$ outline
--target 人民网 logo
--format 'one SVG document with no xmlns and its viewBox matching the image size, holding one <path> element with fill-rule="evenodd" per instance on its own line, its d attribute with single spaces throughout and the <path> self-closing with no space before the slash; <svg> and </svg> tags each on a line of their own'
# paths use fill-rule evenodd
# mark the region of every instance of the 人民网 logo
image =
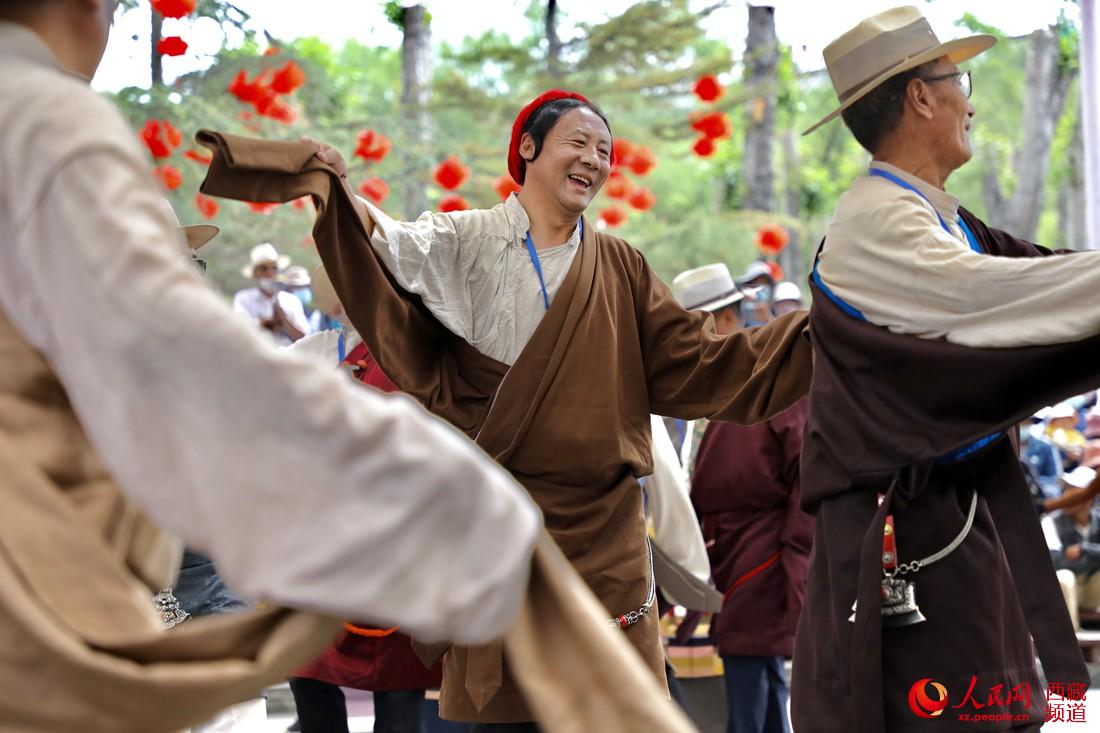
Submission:
<svg viewBox="0 0 1100 733">
<path fill-rule="evenodd" d="M 910 687 L 908 698 L 909 705 L 914 714 L 922 718 L 933 718 L 941 715 L 947 705 L 948 699 L 947 690 L 943 685 L 928 678 L 923 678 Z"/>
</svg>

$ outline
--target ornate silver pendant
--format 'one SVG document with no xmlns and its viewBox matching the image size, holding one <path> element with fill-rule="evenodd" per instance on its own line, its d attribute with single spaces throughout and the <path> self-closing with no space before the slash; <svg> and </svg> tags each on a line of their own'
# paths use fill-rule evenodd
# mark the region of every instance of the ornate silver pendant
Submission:
<svg viewBox="0 0 1100 733">
<path fill-rule="evenodd" d="M 905 580 L 895 577 L 885 577 L 882 581 L 881 591 L 882 599 L 882 622 L 884 627 L 899 627 L 917 624 L 926 620 L 916 603 L 914 582 Z M 847 620 L 854 624 L 857 603 L 853 603 L 852 613 Z"/>
<path fill-rule="evenodd" d="M 177 599 L 170 588 L 166 588 L 159 592 L 154 598 L 157 610 L 166 628 L 171 628 L 181 623 L 190 618 L 190 614 L 186 610 L 182 609 Z"/>
</svg>

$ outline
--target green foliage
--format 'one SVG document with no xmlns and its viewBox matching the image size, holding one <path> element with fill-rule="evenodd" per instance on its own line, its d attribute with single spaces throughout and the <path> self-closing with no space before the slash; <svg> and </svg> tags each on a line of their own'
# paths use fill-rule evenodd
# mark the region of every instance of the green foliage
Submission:
<svg viewBox="0 0 1100 733">
<path fill-rule="evenodd" d="M 348 158 L 353 186 L 376 174 L 388 182 L 392 192 L 382 205 L 395 216 L 414 217 L 420 212 L 402 210 L 401 184 L 421 187 L 434 205 L 444 194 L 430 178 L 435 167 L 444 157 L 457 154 L 472 173 L 459 192 L 475 207 L 490 207 L 500 202 L 490 183 L 503 173 L 510 126 L 519 107 L 549 86 L 578 89 L 598 103 L 608 116 L 615 136 L 651 148 L 660 163 L 647 177 L 630 177 L 656 194 L 656 206 L 642 213 L 602 195 L 588 211 L 593 224 L 602 208 L 613 204 L 627 207 L 630 216 L 621 228 L 609 230 L 641 249 L 661 276 L 668 279 L 688 267 L 724 260 L 736 272 L 758 256 L 752 240 L 759 225 L 775 220 L 789 228 L 808 259 L 840 195 L 865 171 L 868 159 L 839 120 L 795 142 L 800 163 L 788 186 L 799 207 L 798 216 L 742 212 L 739 197 L 745 123 L 750 96 L 739 71 L 745 28 L 727 28 L 720 41 L 706 35 L 709 16 L 691 12 L 687 0 L 645 0 L 603 23 L 582 25 L 575 38 L 562 37 L 563 78 L 549 74 L 544 26 L 545 1 L 533 0 L 525 7 L 531 31 L 520 38 L 489 30 L 456 46 L 444 45 L 435 60 L 430 108 L 431 140 L 421 141 L 401 106 L 401 51 L 351 42 L 337 48 L 311 37 L 284 43 L 277 54 L 265 57 L 253 35 L 236 48 L 223 48 L 208 69 L 182 77 L 161 93 L 132 88 L 120 91 L 114 99 L 137 129 L 150 117 L 169 119 L 184 132 L 185 143 L 169 162 L 183 171 L 184 185 L 170 196 L 184 224 L 200 220 L 192 201 L 206 168 L 182 157 L 196 129 L 209 128 L 262 137 L 294 139 L 305 133 L 335 145 Z M 951 177 L 950 190 L 979 215 L 983 214 L 982 173 L 995 164 L 1006 187 L 1013 184 L 1012 158 L 1019 143 L 1027 45 L 968 15 L 958 23 L 973 32 L 990 32 L 1002 38 L 995 48 L 965 65 L 974 72 L 974 160 Z M 238 271 L 252 245 L 269 240 L 301 264 L 313 266 L 317 256 L 305 240 L 311 228 L 311 206 L 301 212 L 286 204 L 267 216 L 254 213 L 244 204 L 224 200 L 215 220 L 223 234 L 204 251 L 214 281 L 227 292 L 245 284 Z M 835 96 L 826 73 L 799 71 L 788 48 L 782 46 L 776 85 L 778 134 L 797 133 L 835 108 Z M 263 70 L 279 68 L 292 58 L 302 67 L 308 81 L 289 98 L 299 117 L 291 126 L 260 117 L 239 118 L 250 109 L 226 91 L 241 69 L 251 78 Z M 1057 230 L 1054 189 L 1069 177 L 1068 160 L 1077 105 L 1073 96 L 1057 132 L 1051 161 L 1048 205 L 1040 226 L 1043 237 Z M 709 159 L 692 154 L 691 113 L 712 110 L 725 111 L 733 123 L 733 133 Z M 390 137 L 394 149 L 380 164 L 368 164 L 353 156 L 358 133 L 367 128 Z M 732 80 L 717 103 L 703 104 L 690 92 L 694 82 L 704 72 Z M 200 0 L 202 13 L 233 12 L 224 1 Z M 1075 47 L 1076 31 L 1067 23 L 1063 49 L 1068 63 Z M 378 12 L 393 20 L 401 3 L 378 3 Z M 776 170 L 784 160 L 777 143 Z"/>
<path fill-rule="evenodd" d="M 387 19 L 391 23 L 400 29 L 404 30 L 405 24 L 405 13 L 406 7 L 404 3 L 399 0 L 388 0 L 384 5 L 384 12 Z M 428 12 L 424 12 L 424 24 L 430 24 L 432 15 Z"/>
</svg>

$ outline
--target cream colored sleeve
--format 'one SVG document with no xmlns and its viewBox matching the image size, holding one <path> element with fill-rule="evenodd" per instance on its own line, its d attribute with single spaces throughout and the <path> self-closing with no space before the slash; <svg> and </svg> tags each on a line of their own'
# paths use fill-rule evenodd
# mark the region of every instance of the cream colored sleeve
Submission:
<svg viewBox="0 0 1100 733">
<path fill-rule="evenodd" d="M 1070 342 L 1100 333 L 1100 251 L 1034 258 L 1008 258 L 975 253 L 963 242 L 944 231 L 931 207 L 914 193 L 903 190 L 887 199 L 865 203 L 843 201 L 829 229 L 818 272 L 829 290 L 863 313 L 867 320 L 894 332 L 941 339 L 966 346 L 1002 348 Z"/>
<path fill-rule="evenodd" d="M 689 497 L 689 481 L 685 470 L 680 465 L 675 448 L 660 417 L 653 415 L 651 421 L 654 473 L 645 480 L 647 503 L 647 514 L 654 531 L 654 542 L 672 561 L 704 583 L 710 580 L 710 565 L 700 527 Z"/>
<path fill-rule="evenodd" d="M 420 296 L 432 314 L 452 332 L 468 341 L 473 338 L 472 312 L 467 302 L 466 287 L 469 264 L 461 247 L 453 216 L 444 213 L 424 212 L 413 222 L 403 222 L 394 219 L 368 201 L 360 197 L 359 201 L 365 206 L 375 226 L 371 239 L 373 247 L 401 287 Z"/>
<path fill-rule="evenodd" d="M 122 488 L 160 524 L 214 558 L 229 584 L 248 597 L 361 621 L 401 626 L 423 640 L 482 642 L 501 636 L 514 618 L 527 584 L 531 551 L 541 521 L 536 507 L 512 478 L 463 436 L 407 399 L 366 390 L 310 357 L 282 351 L 265 341 L 200 279 L 187 261 L 142 160 L 124 144 L 94 148 L 60 161 L 41 189 L 11 196 L 0 286 L 0 304 L 16 326 L 44 354 L 57 371 L 90 438 Z"/>
</svg>

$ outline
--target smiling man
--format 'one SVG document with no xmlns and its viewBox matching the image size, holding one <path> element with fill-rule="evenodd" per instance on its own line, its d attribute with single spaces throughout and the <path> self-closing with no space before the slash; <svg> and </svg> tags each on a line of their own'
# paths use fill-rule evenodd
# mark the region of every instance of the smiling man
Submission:
<svg viewBox="0 0 1100 733">
<path fill-rule="evenodd" d="M 1100 253 L 1057 254 L 987 226 L 944 189 L 949 176 L 971 158 L 970 74 L 957 65 L 993 46 L 992 36 L 977 36 L 941 43 L 916 7 L 900 7 L 869 17 L 825 48 L 825 59 L 840 105 L 807 133 L 839 115 L 872 158 L 868 175 L 856 179 L 838 203 L 813 269 L 811 325 L 816 361 L 801 471 L 803 505 L 817 516 L 808 590 L 796 642 L 791 704 L 795 729 L 812 733 L 888 730 L 895 731 L 964 730 L 980 718 L 984 729 L 1038 729 L 1044 721 L 1044 700 L 1033 657 L 1037 650 L 1048 682 L 1087 687 L 1088 676 L 1067 615 L 1057 603 L 1058 587 L 1009 433 L 1022 418 L 1042 406 L 1097 386 L 1100 345 Z"/>
<path fill-rule="evenodd" d="M 344 173 L 344 160 L 330 147 L 305 141 L 296 147 L 204 133 L 199 138 L 217 152 L 203 190 L 218 195 L 275 201 L 306 190 L 327 200 L 314 233 L 321 257 L 347 313 L 385 373 L 400 388 L 466 432 L 522 483 L 542 510 L 547 529 L 607 609 L 607 622 L 622 630 L 662 682 L 665 670 L 658 635 L 652 571 L 638 478 L 653 472 L 649 413 L 693 419 L 707 417 L 751 424 L 769 418 L 794 403 L 807 389 L 811 365 L 802 312 L 779 319 L 768 327 L 719 335 L 709 314 L 683 310 L 635 248 L 590 226 L 581 216 L 606 180 L 614 161 L 611 128 L 599 108 L 579 94 L 553 89 L 522 108 L 512 128 L 507 166 L 522 190 L 493 209 L 424 214 L 413 222 L 400 222 L 343 189 L 317 185 L 316 166 Z M 517 730 L 533 730 L 532 714 L 503 662 L 499 645 L 451 648 L 445 659 L 441 711 L 444 717 Z M 298 176 L 268 175 L 293 160 Z"/>
</svg>

